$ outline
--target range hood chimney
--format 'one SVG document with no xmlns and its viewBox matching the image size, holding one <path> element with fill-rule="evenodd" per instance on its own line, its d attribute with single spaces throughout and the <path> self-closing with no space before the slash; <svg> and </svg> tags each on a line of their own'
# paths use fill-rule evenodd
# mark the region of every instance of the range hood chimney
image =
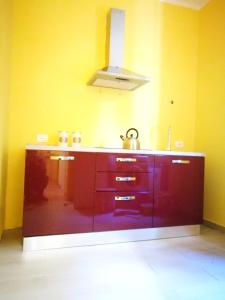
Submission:
<svg viewBox="0 0 225 300">
<path fill-rule="evenodd" d="M 110 34 L 109 57 L 109 65 L 101 70 L 97 70 L 93 77 L 88 83 L 90 85 L 100 87 L 112 88 L 126 90 L 134 90 L 146 83 L 150 81 L 150 78 L 129 71 L 122 68 L 123 64 L 124 48 L 124 35 L 125 13 L 123 10 L 113 8 L 111 9 L 110 30 Z"/>
</svg>

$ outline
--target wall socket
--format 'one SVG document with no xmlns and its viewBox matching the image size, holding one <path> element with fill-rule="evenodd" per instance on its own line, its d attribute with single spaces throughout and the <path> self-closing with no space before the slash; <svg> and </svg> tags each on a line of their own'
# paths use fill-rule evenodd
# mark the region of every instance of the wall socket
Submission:
<svg viewBox="0 0 225 300">
<path fill-rule="evenodd" d="M 183 148 L 184 146 L 184 142 L 182 141 L 175 141 L 175 147 L 178 148 Z"/>
<path fill-rule="evenodd" d="M 37 134 L 36 138 L 37 140 L 37 142 L 48 142 L 48 135 L 46 134 Z"/>
</svg>

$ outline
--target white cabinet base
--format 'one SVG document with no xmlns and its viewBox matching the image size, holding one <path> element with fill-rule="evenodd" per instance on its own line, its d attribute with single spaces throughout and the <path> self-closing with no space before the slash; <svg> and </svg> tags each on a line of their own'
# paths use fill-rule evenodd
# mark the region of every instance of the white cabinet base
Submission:
<svg viewBox="0 0 225 300">
<path fill-rule="evenodd" d="M 23 250 L 28 251 L 50 249 L 69 247 L 98 245 L 102 244 L 115 243 L 129 242 L 151 240 L 155 239 L 170 238 L 191 236 L 200 234 L 200 225 L 189 225 L 185 226 L 162 227 L 158 228 L 136 229 L 128 230 L 112 231 L 100 232 L 96 232 L 76 234 L 53 235 L 45 236 L 41 236 L 27 237 L 23 238 Z"/>
</svg>

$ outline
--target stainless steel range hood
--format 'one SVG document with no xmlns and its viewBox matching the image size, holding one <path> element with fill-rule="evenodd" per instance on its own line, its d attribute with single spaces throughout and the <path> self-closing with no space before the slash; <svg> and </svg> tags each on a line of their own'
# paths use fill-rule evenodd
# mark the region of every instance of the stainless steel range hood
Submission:
<svg viewBox="0 0 225 300">
<path fill-rule="evenodd" d="M 134 90 L 146 83 L 150 81 L 150 78 L 141 75 L 124 69 L 122 67 L 123 63 L 124 49 L 124 32 L 125 16 L 125 12 L 122 10 L 112 8 L 111 11 L 110 27 L 110 31 L 109 60 L 109 66 L 97 71 L 88 83 L 89 85 L 101 87 L 112 88 L 126 90 Z"/>
</svg>

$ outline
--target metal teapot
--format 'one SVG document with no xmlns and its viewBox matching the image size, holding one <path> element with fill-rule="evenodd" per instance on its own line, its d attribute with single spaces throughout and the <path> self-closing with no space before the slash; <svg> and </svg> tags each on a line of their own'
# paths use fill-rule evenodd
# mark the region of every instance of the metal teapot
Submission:
<svg viewBox="0 0 225 300">
<path fill-rule="evenodd" d="M 137 129 L 133 128 L 129 128 L 126 133 L 126 137 L 120 135 L 120 137 L 123 141 L 123 148 L 125 149 L 136 150 L 140 149 L 140 141 L 138 139 L 139 134 Z"/>
</svg>

